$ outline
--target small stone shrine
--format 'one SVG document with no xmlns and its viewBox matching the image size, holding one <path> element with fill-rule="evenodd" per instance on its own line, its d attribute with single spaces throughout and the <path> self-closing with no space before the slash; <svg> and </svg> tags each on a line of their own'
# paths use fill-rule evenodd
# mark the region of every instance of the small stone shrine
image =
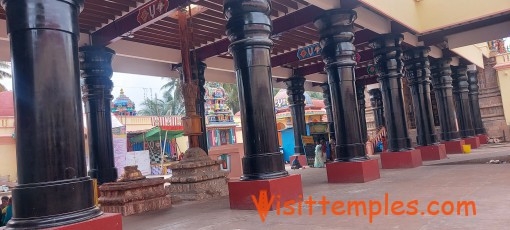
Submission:
<svg viewBox="0 0 510 230">
<path fill-rule="evenodd" d="M 110 213 L 120 213 L 125 216 L 151 211 L 163 209 L 171 207 L 171 199 L 167 191 L 164 187 L 165 182 L 164 178 L 147 178 L 143 176 L 136 166 L 125 166 L 123 175 L 119 178 L 117 182 L 105 183 L 99 187 L 100 195 L 99 200 L 100 208 L 103 212 Z"/>
<path fill-rule="evenodd" d="M 220 170 L 220 165 L 222 164 L 222 160 L 212 160 L 201 148 L 190 148 L 185 153 L 183 158 L 179 163 L 169 166 L 172 171 L 172 176 L 169 180 L 170 184 L 169 189 L 172 199 L 181 200 L 200 200 L 229 195 L 228 194 L 227 177 L 228 172 Z"/>
</svg>

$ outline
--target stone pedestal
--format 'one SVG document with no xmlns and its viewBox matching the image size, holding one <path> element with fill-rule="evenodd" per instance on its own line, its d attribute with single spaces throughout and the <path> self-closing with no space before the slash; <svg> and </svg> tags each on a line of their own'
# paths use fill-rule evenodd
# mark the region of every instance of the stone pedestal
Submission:
<svg viewBox="0 0 510 230">
<path fill-rule="evenodd" d="M 191 148 L 185 152 L 183 160 L 177 164 L 171 165 L 172 173 L 169 189 L 171 196 L 179 200 L 200 200 L 229 195 L 228 194 L 227 181 L 227 172 L 220 170 L 221 160 L 211 160 L 201 148 Z"/>
<path fill-rule="evenodd" d="M 163 209 L 171 207 L 171 199 L 164 187 L 165 180 L 162 178 L 153 178 L 149 179 L 141 179 L 132 181 L 105 183 L 99 187 L 100 195 L 99 200 L 100 208 L 103 212 L 114 213 L 120 213 L 125 216 Z"/>
<path fill-rule="evenodd" d="M 478 138 L 480 143 L 481 144 L 488 144 L 488 136 L 485 134 L 481 134 L 477 135 Z"/>
<path fill-rule="evenodd" d="M 421 146 L 417 146 L 416 149 L 419 149 L 421 153 L 422 160 L 425 161 L 436 160 L 440 160 L 446 158 L 446 146 L 443 144 L 434 144 L 436 145 Z"/>
<path fill-rule="evenodd" d="M 422 164 L 421 150 L 415 149 L 414 150 L 395 152 L 384 152 L 380 154 L 382 167 L 384 169 L 410 168 L 420 167 Z"/>
<path fill-rule="evenodd" d="M 267 201 L 270 201 L 272 196 L 274 197 L 273 201 L 270 205 L 269 210 L 276 210 L 278 202 L 283 205 L 287 201 L 293 200 L 295 204 L 302 200 L 303 196 L 303 192 L 301 180 L 301 175 L 291 175 L 289 176 L 275 179 L 261 180 L 245 181 L 235 180 L 228 183 L 230 206 L 231 209 L 251 210 L 257 210 L 253 198 L 258 201 L 264 198 L 264 195 L 267 195 Z"/>
<path fill-rule="evenodd" d="M 479 136 L 474 136 L 476 137 L 470 137 L 464 138 L 462 139 L 466 142 L 464 143 L 467 144 L 471 145 L 471 149 L 475 149 L 480 147 L 480 141 L 478 137 Z"/>
<path fill-rule="evenodd" d="M 49 230 L 90 230 L 95 229 L 122 230 L 122 218 L 121 214 L 113 213 L 106 213 L 93 219 L 82 222 L 77 223 L 48 229 Z"/>
<path fill-rule="evenodd" d="M 362 183 L 370 181 L 380 179 L 379 165 L 378 160 L 374 159 L 369 160 L 358 162 L 338 162 L 330 163 L 326 164 L 327 175 L 328 179 L 328 183 Z"/>
<path fill-rule="evenodd" d="M 465 143 L 465 141 L 463 140 L 454 140 L 450 141 L 446 141 L 440 142 L 445 145 L 447 155 L 448 154 L 459 154 L 463 153 L 463 147 L 462 147 Z"/>
</svg>

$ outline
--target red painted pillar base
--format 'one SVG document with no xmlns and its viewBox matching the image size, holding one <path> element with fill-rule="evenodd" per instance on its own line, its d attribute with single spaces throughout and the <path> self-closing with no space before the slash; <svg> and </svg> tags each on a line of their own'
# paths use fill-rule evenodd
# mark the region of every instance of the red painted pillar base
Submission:
<svg viewBox="0 0 510 230">
<path fill-rule="evenodd" d="M 424 161 L 439 160 L 447 158 L 446 153 L 446 148 L 444 144 L 437 144 L 439 145 L 421 146 L 416 147 L 416 149 L 419 149 L 421 153 L 422 160 Z"/>
<path fill-rule="evenodd" d="M 384 152 L 380 154 L 382 167 L 384 169 L 412 168 L 422 166 L 422 159 L 420 151 L 421 150 L 416 149 L 412 150 L 399 152 Z"/>
<path fill-rule="evenodd" d="M 254 197 L 256 202 L 260 201 L 264 191 L 266 191 L 267 197 L 267 201 L 271 201 L 271 196 L 275 196 L 269 210 L 275 210 L 279 201 L 281 207 L 283 208 L 284 202 L 293 200 L 295 202 L 302 200 L 303 194 L 302 184 L 300 175 L 291 175 L 286 177 L 274 179 L 266 180 L 242 181 L 238 180 L 230 181 L 228 183 L 230 206 L 231 209 L 253 210 L 257 210 L 255 203 L 253 199 Z"/>
<path fill-rule="evenodd" d="M 440 142 L 445 145 L 447 155 L 448 154 L 462 154 L 463 152 L 463 147 L 461 146 L 465 145 L 465 141 L 463 140 L 456 140 L 452 141 L 446 141 Z"/>
<path fill-rule="evenodd" d="M 305 155 L 298 155 L 298 160 L 302 167 L 303 166 L 308 166 L 307 159 Z M 290 156 L 290 164 L 292 164 L 293 160 L 297 157 L 294 155 L 292 156 Z"/>
<path fill-rule="evenodd" d="M 479 138 L 475 136 L 476 137 L 464 138 L 462 139 L 466 142 L 464 143 L 471 145 L 471 149 L 475 149 L 480 147 L 480 142 Z"/>
<path fill-rule="evenodd" d="M 122 230 L 122 215 L 117 213 L 104 213 L 104 214 L 96 218 L 89 220 L 69 225 L 66 225 L 58 227 L 50 228 L 50 230 L 98 230 L 102 229 L 115 230 Z"/>
<path fill-rule="evenodd" d="M 480 144 L 488 144 L 488 136 L 485 134 L 480 134 L 476 136 L 480 139 L 479 140 Z"/>
<path fill-rule="evenodd" d="M 378 179 L 380 178 L 380 176 L 378 160 L 374 159 L 360 162 L 338 162 L 330 163 L 326 164 L 328 183 L 362 183 Z"/>
</svg>

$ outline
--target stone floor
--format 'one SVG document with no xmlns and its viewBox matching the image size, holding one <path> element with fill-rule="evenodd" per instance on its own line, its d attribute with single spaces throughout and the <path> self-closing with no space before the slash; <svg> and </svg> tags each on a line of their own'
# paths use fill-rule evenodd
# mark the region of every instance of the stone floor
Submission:
<svg viewBox="0 0 510 230">
<path fill-rule="evenodd" d="M 228 197 L 209 201 L 178 204 L 167 210 L 126 217 L 123 220 L 124 229 L 241 229 L 371 229 L 403 229 L 407 230 L 418 229 L 508 229 L 510 225 L 510 164 L 482 164 L 490 159 L 510 159 L 510 144 L 500 144 L 498 145 L 486 145 L 468 154 L 449 155 L 449 159 L 427 162 L 422 167 L 411 169 L 381 170 L 381 179 L 363 184 L 327 184 L 325 169 L 309 168 L 290 172 L 301 174 L 305 198 L 312 196 L 316 201 L 324 196 L 333 201 L 362 201 L 377 200 L 384 203 L 384 195 L 388 194 L 390 202 L 399 200 L 405 203 L 414 200 L 418 200 L 419 214 L 414 216 L 377 215 L 370 224 L 368 216 L 360 216 L 348 215 L 336 216 L 331 213 L 331 205 L 328 206 L 328 214 L 322 215 L 322 205 L 315 205 L 312 210 L 314 216 L 308 216 L 309 208 L 303 205 L 303 216 L 278 216 L 275 211 L 269 213 L 263 223 L 257 211 L 229 210 Z M 473 200 L 476 204 L 477 216 L 469 216 L 421 215 L 421 211 L 426 210 L 426 204 L 432 200 L 445 201 Z M 477 163 L 472 159 L 482 159 Z M 470 164 L 462 163 L 470 160 Z"/>
</svg>

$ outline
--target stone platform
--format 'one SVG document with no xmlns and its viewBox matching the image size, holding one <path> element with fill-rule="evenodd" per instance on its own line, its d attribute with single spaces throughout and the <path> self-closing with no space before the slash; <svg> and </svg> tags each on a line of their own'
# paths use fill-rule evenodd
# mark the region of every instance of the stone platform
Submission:
<svg viewBox="0 0 510 230">
<path fill-rule="evenodd" d="M 172 173 L 172 177 L 167 180 L 170 184 L 168 190 L 173 198 L 180 200 L 200 200 L 224 196 L 228 196 L 227 176 L 228 172 L 221 171 L 220 166 L 223 160 L 211 160 L 204 151 L 198 148 L 187 149 L 184 155 L 184 158 L 177 164 L 171 165 Z"/>
<path fill-rule="evenodd" d="M 397 152 L 384 152 L 380 154 L 381 164 L 383 169 L 387 169 L 408 168 L 413 168 L 421 166 L 422 162 L 421 151 L 417 149 L 412 150 Z"/>
<path fill-rule="evenodd" d="M 380 178 L 379 165 L 377 158 L 364 161 L 356 162 L 338 162 L 330 163 L 326 164 L 326 169 L 327 173 L 328 183 L 362 183 L 379 179 Z"/>
<path fill-rule="evenodd" d="M 446 158 L 447 156 L 446 148 L 445 144 L 435 144 L 437 145 L 421 146 L 417 146 L 416 149 L 420 149 L 421 155 L 423 161 L 440 160 Z"/>
<path fill-rule="evenodd" d="M 120 213 L 124 216 L 142 213 L 144 212 L 165 209 L 171 207 L 171 199 L 164 187 L 165 180 L 162 178 L 152 178 L 150 179 L 142 179 L 133 181 L 121 182 L 105 183 L 99 187 L 100 195 L 99 200 L 100 208 L 103 212 L 112 213 Z"/>
</svg>

